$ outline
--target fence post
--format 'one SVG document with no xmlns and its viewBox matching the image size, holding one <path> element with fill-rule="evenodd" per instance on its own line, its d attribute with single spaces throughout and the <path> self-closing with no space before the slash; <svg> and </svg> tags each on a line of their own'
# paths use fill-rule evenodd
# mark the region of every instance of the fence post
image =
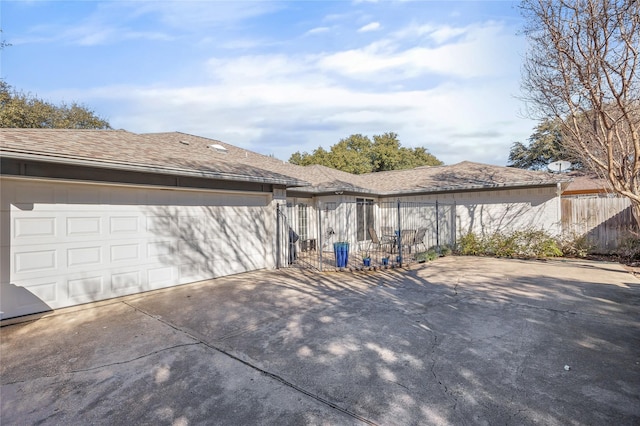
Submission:
<svg viewBox="0 0 640 426">
<path fill-rule="evenodd" d="M 279 269 L 282 267 L 281 262 L 281 223 L 280 225 L 281 218 L 280 205 L 281 204 L 277 203 L 276 214 L 277 218 L 276 231 L 276 268 Z"/>
<path fill-rule="evenodd" d="M 456 247 L 457 241 L 456 216 L 456 214 L 457 206 L 456 201 L 454 201 L 452 210 L 451 211 L 451 230 L 452 228 L 450 240 L 451 248 L 453 249 Z"/>
<path fill-rule="evenodd" d="M 435 203 L 436 211 L 436 246 L 439 253 L 440 251 L 440 241 L 439 236 L 440 232 L 439 229 L 439 204 L 437 199 Z"/>
<path fill-rule="evenodd" d="M 317 209 L 318 231 L 318 243 L 316 247 L 319 264 L 318 268 L 321 273 L 323 270 L 323 243 L 324 245 L 323 237 L 322 214 L 322 202 L 318 201 L 317 205 L 318 205 Z"/>
<path fill-rule="evenodd" d="M 397 202 L 397 220 L 398 236 L 397 240 L 398 248 L 398 255 L 400 260 L 399 263 L 401 267 L 402 265 L 403 258 L 402 249 L 402 235 L 401 214 L 401 203 L 399 199 Z"/>
</svg>

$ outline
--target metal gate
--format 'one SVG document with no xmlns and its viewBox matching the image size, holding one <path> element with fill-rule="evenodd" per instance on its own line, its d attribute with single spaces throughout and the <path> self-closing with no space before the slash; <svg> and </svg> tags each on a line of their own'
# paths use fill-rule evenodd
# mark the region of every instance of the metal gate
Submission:
<svg viewBox="0 0 640 426">
<path fill-rule="evenodd" d="M 432 249 L 438 251 L 445 246 L 452 246 L 456 243 L 455 216 L 455 204 L 429 203 L 400 201 L 392 202 L 378 202 L 363 197 L 349 202 L 319 202 L 315 205 L 287 203 L 278 205 L 278 267 L 294 266 L 319 270 L 353 269 L 365 267 L 401 266 L 414 262 L 420 258 L 420 254 Z M 346 260 L 336 253 L 337 246 L 348 246 L 348 254 Z"/>
</svg>

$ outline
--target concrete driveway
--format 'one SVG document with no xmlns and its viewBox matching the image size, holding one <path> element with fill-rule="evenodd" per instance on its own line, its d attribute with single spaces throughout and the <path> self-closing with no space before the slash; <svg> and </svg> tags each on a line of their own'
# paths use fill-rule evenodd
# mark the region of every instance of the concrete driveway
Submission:
<svg viewBox="0 0 640 426">
<path fill-rule="evenodd" d="M 449 256 L 411 270 L 370 273 L 314 273 L 292 270 L 249 273 L 60 311 L 34 321 L 1 328 L 1 424 L 159 424 L 178 425 L 319 424 L 442 425 L 485 424 L 525 425 L 640 424 L 640 281 L 618 265 L 583 261 L 528 261 Z"/>
</svg>

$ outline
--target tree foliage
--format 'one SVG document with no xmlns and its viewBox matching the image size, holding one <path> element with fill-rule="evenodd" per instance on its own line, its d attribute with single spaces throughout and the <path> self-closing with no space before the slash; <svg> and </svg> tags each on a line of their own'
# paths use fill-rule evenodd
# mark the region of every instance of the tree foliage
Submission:
<svg viewBox="0 0 640 426">
<path fill-rule="evenodd" d="M 361 174 L 382 171 L 414 168 L 425 165 L 435 166 L 444 164 L 423 147 L 413 148 L 402 147 L 397 134 L 390 132 L 379 135 L 374 135 L 372 140 L 367 136 L 355 134 L 341 140 L 327 151 L 321 147 L 317 148 L 310 154 L 306 152 L 294 152 L 289 159 L 290 163 L 304 166 L 318 164 L 355 174 Z"/>
<path fill-rule="evenodd" d="M 561 120 L 562 144 L 564 149 L 580 158 L 584 166 L 607 178 L 615 191 L 631 200 L 635 216 L 640 225 L 640 46 L 640 2 L 636 0 L 523 0 L 521 5 L 526 22 L 524 33 L 531 43 L 523 69 L 523 87 L 533 115 Z"/>
<path fill-rule="evenodd" d="M 581 161 L 565 149 L 562 138 L 562 122 L 557 119 L 543 119 L 535 128 L 533 133 L 529 138 L 527 146 L 519 141 L 512 144 L 509 155 L 508 166 L 525 169 L 538 170 L 543 170 L 551 162 L 562 160 L 571 161 L 573 168 L 582 168 Z"/>
<path fill-rule="evenodd" d="M 56 105 L 25 93 L 16 91 L 3 80 L 0 80 L 0 128 L 53 128 L 76 129 L 110 129 L 111 127 L 107 121 L 99 117 L 90 109 L 77 103 Z"/>
</svg>

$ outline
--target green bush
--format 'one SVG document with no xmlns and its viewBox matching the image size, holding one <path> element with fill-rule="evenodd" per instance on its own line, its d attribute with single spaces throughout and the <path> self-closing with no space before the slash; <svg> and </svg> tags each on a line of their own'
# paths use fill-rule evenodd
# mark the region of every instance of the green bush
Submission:
<svg viewBox="0 0 640 426">
<path fill-rule="evenodd" d="M 481 237 L 475 234 L 471 233 L 464 235 L 460 240 L 458 244 L 458 253 L 462 255 L 480 255 L 513 258 L 541 258 L 562 256 L 562 251 L 556 240 L 544 231 L 538 230 L 526 230 L 507 233 L 495 233 Z"/>
<path fill-rule="evenodd" d="M 586 257 L 589 252 L 594 249 L 594 245 L 590 243 L 586 235 L 580 235 L 576 233 L 570 233 L 562 236 L 560 240 L 560 246 L 561 250 L 565 256 L 572 257 L 577 257 L 582 258 Z"/>
<path fill-rule="evenodd" d="M 485 254 L 485 250 L 483 244 L 482 239 L 473 233 L 468 233 L 460 238 L 458 242 L 458 247 L 457 252 L 462 255 L 468 255 L 473 256 L 478 255 Z"/>
<path fill-rule="evenodd" d="M 630 261 L 640 260 L 640 238 L 633 236 L 631 236 L 624 239 L 620 244 L 618 248 L 618 255 L 623 258 Z"/>
<path fill-rule="evenodd" d="M 440 256 L 439 255 L 435 248 L 430 248 L 430 249 L 424 252 L 419 252 L 415 254 L 415 260 L 420 263 L 423 263 L 427 261 L 432 261 L 438 258 Z"/>
<path fill-rule="evenodd" d="M 453 251 L 451 247 L 449 245 L 445 245 L 441 247 L 440 251 L 440 255 L 443 256 L 447 256 L 451 255 Z"/>
</svg>

